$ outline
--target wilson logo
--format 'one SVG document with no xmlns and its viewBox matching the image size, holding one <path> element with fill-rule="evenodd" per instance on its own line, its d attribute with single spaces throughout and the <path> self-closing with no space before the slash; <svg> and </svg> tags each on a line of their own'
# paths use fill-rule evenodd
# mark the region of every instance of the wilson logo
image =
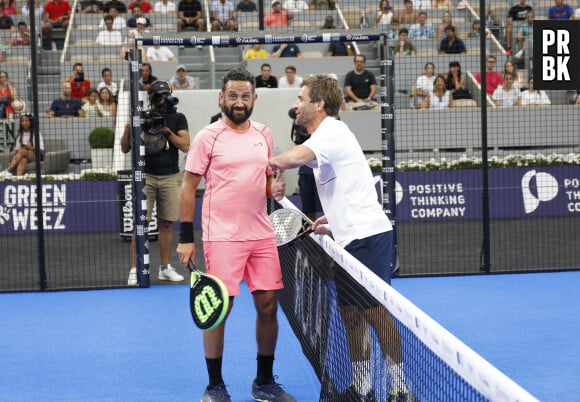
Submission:
<svg viewBox="0 0 580 402">
<path fill-rule="evenodd" d="M 195 310 L 196 315 L 200 322 L 204 323 L 214 314 L 217 309 L 221 306 L 222 302 L 218 297 L 215 291 L 212 287 L 208 285 L 203 288 L 200 293 L 195 298 L 194 304 Z"/>
</svg>

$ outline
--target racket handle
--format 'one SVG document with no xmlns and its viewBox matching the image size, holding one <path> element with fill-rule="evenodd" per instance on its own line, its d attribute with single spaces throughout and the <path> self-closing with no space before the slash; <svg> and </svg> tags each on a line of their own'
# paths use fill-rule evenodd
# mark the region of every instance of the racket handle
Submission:
<svg viewBox="0 0 580 402">
<path fill-rule="evenodd" d="M 197 269 L 194 263 L 192 262 L 194 261 L 189 260 L 187 264 L 187 268 L 192 272 L 197 271 Z"/>
</svg>

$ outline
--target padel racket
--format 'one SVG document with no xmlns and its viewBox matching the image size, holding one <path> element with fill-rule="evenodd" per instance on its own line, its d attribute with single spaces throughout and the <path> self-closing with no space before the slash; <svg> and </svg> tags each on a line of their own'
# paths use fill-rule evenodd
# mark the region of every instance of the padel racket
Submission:
<svg viewBox="0 0 580 402">
<path fill-rule="evenodd" d="M 302 237 L 307 235 L 313 231 L 312 226 L 313 222 L 308 217 L 298 210 L 286 208 L 282 208 L 274 211 L 269 216 L 271 222 L 274 228 L 276 239 L 276 245 L 279 247 L 283 247 L 287 246 L 294 241 Z"/>
<path fill-rule="evenodd" d="M 218 278 L 212 275 L 204 273 L 198 270 L 190 260 L 188 267 L 191 272 L 190 277 L 190 309 L 191 315 L 196 326 L 203 330 L 210 330 L 219 326 L 224 319 L 228 311 L 229 305 L 229 294 L 223 282 Z"/>
</svg>

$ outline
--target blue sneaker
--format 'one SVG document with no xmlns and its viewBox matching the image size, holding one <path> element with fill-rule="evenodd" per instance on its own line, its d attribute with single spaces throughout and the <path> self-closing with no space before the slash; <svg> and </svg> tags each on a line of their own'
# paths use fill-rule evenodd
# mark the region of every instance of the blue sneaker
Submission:
<svg viewBox="0 0 580 402">
<path fill-rule="evenodd" d="M 257 385 L 256 381 L 253 382 L 252 387 L 251 396 L 255 401 L 264 402 L 296 402 L 296 399 L 290 394 L 284 391 L 282 385 L 277 383 L 272 379 L 272 383 L 259 386 Z"/>
<path fill-rule="evenodd" d="M 202 397 L 201 402 L 231 402 L 231 399 L 224 384 L 222 384 L 210 389 L 206 388 L 206 389 Z"/>
</svg>

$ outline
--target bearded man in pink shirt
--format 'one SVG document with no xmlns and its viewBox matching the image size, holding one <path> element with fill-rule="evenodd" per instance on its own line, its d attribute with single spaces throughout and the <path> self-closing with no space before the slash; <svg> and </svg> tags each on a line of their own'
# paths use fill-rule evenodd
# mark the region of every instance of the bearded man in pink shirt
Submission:
<svg viewBox="0 0 580 402">
<path fill-rule="evenodd" d="M 184 266 L 195 259 L 196 248 L 193 237 L 193 222 L 196 191 L 203 176 L 206 187 L 202 208 L 202 235 L 206 272 L 220 278 L 224 283 L 230 295 L 230 312 L 234 297 L 240 293 L 240 282 L 244 280 L 252 294 L 257 313 L 256 325 L 257 353 L 257 376 L 252 385 L 251 394 L 253 399 L 283 402 L 295 402 L 295 398 L 286 392 L 274 381 L 273 368 L 274 355 L 278 331 L 276 290 L 283 288 L 281 269 L 275 239 L 275 233 L 267 215 L 266 202 L 268 194 L 284 192 L 283 183 L 274 179 L 268 161 L 273 155 L 273 142 L 270 129 L 263 124 L 250 120 L 256 98 L 254 76 L 245 69 L 233 69 L 224 76 L 222 89 L 218 97 L 223 117 L 198 132 L 189 149 L 179 200 L 180 238 L 177 250 L 181 262 Z M 230 401 L 221 373 L 226 318 L 218 327 L 203 333 L 204 348 L 209 379 L 202 401 Z"/>
</svg>

